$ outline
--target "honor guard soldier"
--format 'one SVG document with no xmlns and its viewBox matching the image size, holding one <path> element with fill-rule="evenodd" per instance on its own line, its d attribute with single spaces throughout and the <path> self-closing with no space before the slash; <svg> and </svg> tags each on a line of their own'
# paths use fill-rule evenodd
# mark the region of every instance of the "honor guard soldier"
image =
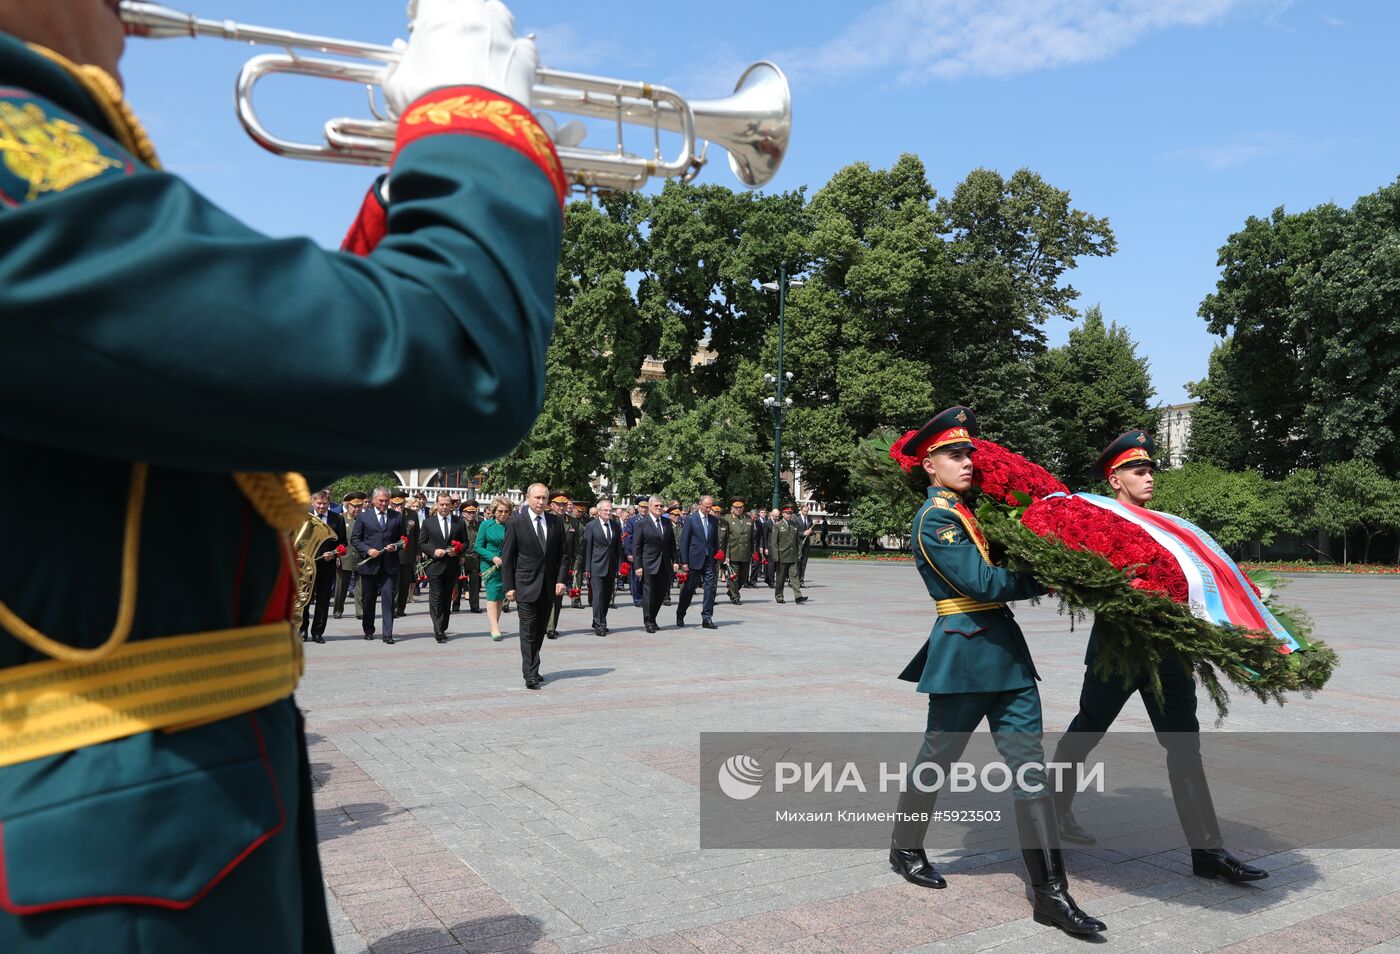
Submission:
<svg viewBox="0 0 1400 954">
<path fill-rule="evenodd" d="M 348 533 L 360 511 L 366 505 L 367 495 L 365 491 L 353 491 L 344 495 L 342 503 L 342 516 L 347 529 L 346 551 L 337 558 L 337 579 L 333 613 L 333 618 L 338 619 L 342 618 L 347 595 L 353 594 L 356 620 L 361 617 L 360 602 L 360 594 L 355 584 L 357 577 L 355 570 L 360 558 L 359 554 L 348 544 Z"/>
<path fill-rule="evenodd" d="M 466 544 L 461 559 L 462 574 L 466 579 L 459 579 L 453 606 L 454 611 L 460 611 L 460 603 L 464 589 L 467 593 L 470 612 L 476 614 L 482 612 L 479 603 L 481 587 L 481 566 L 480 557 L 475 548 L 477 536 L 480 530 L 480 511 L 478 503 L 474 500 L 467 500 L 460 505 L 460 511 L 463 518 L 466 535 Z"/>
<path fill-rule="evenodd" d="M 1094 672 L 1098 639 L 1097 620 L 1090 633 L 1078 711 L 1056 748 L 1055 761 L 1077 766 L 1085 760 L 1113 723 L 1131 695 L 1140 694 L 1158 740 L 1166 750 L 1167 769 L 1176 810 L 1190 846 L 1193 874 L 1206 878 L 1246 883 L 1267 878 L 1268 872 L 1245 863 L 1225 850 L 1200 752 L 1196 684 L 1189 668 L 1179 659 L 1167 659 L 1157 668 L 1164 699 L 1159 704 L 1145 675 L 1127 686 L 1121 678 L 1103 679 Z M 1109 444 L 1091 468 L 1091 479 L 1108 482 L 1120 504 L 1146 509 L 1155 493 L 1154 464 L 1155 445 L 1151 436 L 1140 429 L 1126 432 Z M 1055 795 L 1060 831 L 1066 841 L 1090 846 L 1097 840 L 1079 824 L 1072 810 L 1073 788 Z"/>
<path fill-rule="evenodd" d="M 971 734 L 986 719 L 998 749 L 1017 786 L 1013 794 L 1023 856 L 1034 895 L 1033 918 L 1076 935 L 1103 932 L 1105 925 L 1081 911 L 1069 894 L 1050 795 L 1045 793 L 1042 716 L 1036 672 L 1027 644 L 1006 603 L 1046 592 L 1032 577 L 994 566 L 978 522 L 961 497 L 972 486 L 975 415 L 965 406 L 944 410 L 892 449 L 914 483 L 926 487 L 926 500 L 915 515 L 911 533 L 914 562 L 938 613 L 929 638 L 899 678 L 918 682 L 918 691 L 929 694 L 926 734 L 916 764 L 937 764 L 944 772 L 961 756 Z M 900 797 L 889 859 L 894 870 L 915 885 L 941 889 L 947 884 L 928 860 L 923 844 L 938 792 L 921 792 L 911 778 Z"/>
<path fill-rule="evenodd" d="M 393 509 L 402 513 L 404 520 L 404 534 L 407 538 L 407 544 L 399 551 L 399 573 L 395 598 L 394 616 L 405 617 L 407 602 L 412 599 L 417 580 L 416 568 L 418 557 L 420 522 L 418 512 L 412 507 L 408 506 L 409 498 L 405 493 L 396 491 L 391 497 L 390 503 Z"/>
<path fill-rule="evenodd" d="M 564 539 L 562 562 L 564 571 L 570 575 L 565 588 L 565 593 L 572 587 L 577 576 L 576 569 L 579 553 L 579 525 L 571 516 L 572 502 L 570 495 L 562 491 L 553 495 L 550 500 L 551 511 L 558 516 L 563 527 Z M 558 622 L 563 603 L 564 593 L 554 595 L 546 629 L 546 637 L 550 639 L 559 639 Z"/>
<path fill-rule="evenodd" d="M 120 487 L 121 506 L 83 513 L 83 563 L 112 571 L 74 574 L 72 543 L 11 533 L 0 553 L 0 950 L 8 954 L 329 953 L 334 949 L 319 861 L 306 736 L 294 695 L 304 652 L 292 621 L 300 595 L 287 538 L 305 522 L 311 491 L 344 473 L 460 454 L 461 427 L 402 428 L 402 408 L 421 402 L 447 421 L 470 420 L 473 451 L 495 460 L 526 436 L 541 406 L 567 181 L 549 139 L 528 110 L 538 56 L 501 4 L 418 1 L 409 42 L 381 84 L 399 134 L 385 189 L 375 184 L 343 254 L 301 238 L 267 238 L 220 209 L 179 176 L 165 171 L 122 95 L 117 68 L 125 37 L 115 2 L 0 0 L 0 332 L 7 370 L 0 378 L 0 487 L 13 501 L 36 472 L 66 499 L 93 485 Z M 301 396 L 342 393 L 347 381 L 373 382 L 352 429 L 315 426 Z M 296 557 L 311 556 L 321 541 L 307 534 Z M 277 181 L 251 185 L 275 197 Z"/>
<path fill-rule="evenodd" d="M 771 559 L 775 566 L 775 602 L 784 603 L 784 583 L 791 583 L 797 605 L 806 602 L 808 598 L 803 595 L 797 570 L 800 558 L 803 537 L 801 529 L 793 518 L 793 507 L 787 506 L 781 510 L 781 519 L 775 521 L 772 530 Z"/>
</svg>

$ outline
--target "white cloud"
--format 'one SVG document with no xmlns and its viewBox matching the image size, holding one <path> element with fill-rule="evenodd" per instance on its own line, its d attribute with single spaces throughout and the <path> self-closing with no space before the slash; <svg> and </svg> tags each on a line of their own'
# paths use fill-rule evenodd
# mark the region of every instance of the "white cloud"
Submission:
<svg viewBox="0 0 1400 954">
<path fill-rule="evenodd" d="M 1238 137 L 1226 142 L 1185 148 L 1169 153 L 1167 159 L 1202 163 L 1218 170 L 1235 168 L 1265 157 L 1310 150 L 1291 137 L 1268 133 L 1258 133 Z"/>
<path fill-rule="evenodd" d="M 1210 24 L 1239 9 L 1263 4 L 1277 9 L 1280 0 L 886 0 L 862 15 L 837 37 L 816 48 L 786 52 L 780 61 L 796 64 L 807 77 L 837 77 L 874 70 L 892 71 L 900 82 L 911 86 L 931 80 L 982 76 L 1001 77 L 1106 59 L 1153 33 L 1175 28 Z"/>
<path fill-rule="evenodd" d="M 629 54 L 624 58 L 624 48 L 621 44 L 609 38 L 605 31 L 596 29 L 583 31 L 571 23 L 561 22 L 552 25 L 529 28 L 526 32 L 535 33 L 541 64 L 553 68 L 576 72 L 602 73 L 626 78 L 638 61 L 634 51 L 625 51 Z M 628 68 L 618 72 L 620 64 L 626 64 Z"/>
</svg>

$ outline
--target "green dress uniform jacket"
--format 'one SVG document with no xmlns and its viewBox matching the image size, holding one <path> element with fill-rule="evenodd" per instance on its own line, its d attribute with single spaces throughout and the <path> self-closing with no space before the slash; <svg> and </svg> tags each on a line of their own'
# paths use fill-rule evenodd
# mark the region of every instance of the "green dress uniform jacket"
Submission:
<svg viewBox="0 0 1400 954">
<path fill-rule="evenodd" d="M 996 692 L 1032 686 L 1039 677 L 1024 637 L 1010 610 L 1004 606 L 968 612 L 951 612 L 937 617 L 927 642 L 899 677 L 918 684 L 918 691 L 930 694 Z M 969 512 L 960 513 L 961 499 L 954 491 L 934 486 L 913 520 L 911 548 L 914 562 L 931 598 L 941 601 L 959 598 L 985 604 L 1010 602 L 1043 594 L 1045 589 L 1030 576 L 993 566 L 973 535 L 975 520 Z"/>
<path fill-rule="evenodd" d="M 726 559 L 732 565 L 745 564 L 752 559 L 754 545 L 753 522 L 745 516 L 736 517 L 730 514 L 723 517 L 721 521 L 720 547 L 726 554 Z"/>
<path fill-rule="evenodd" d="M 282 534 L 262 521 L 231 476 L 234 472 L 302 471 L 314 489 L 347 472 L 386 468 L 405 460 L 449 459 L 461 449 L 457 431 L 400 427 L 402 407 L 418 400 L 452 420 L 471 420 L 481 459 L 502 456 L 526 434 L 541 405 L 562 222 L 555 187 L 530 159 L 509 146 L 474 135 L 436 133 L 406 144 L 394 161 L 386 237 L 364 258 L 324 250 L 306 238 L 268 239 L 219 209 L 176 175 L 154 170 L 122 145 L 116 122 L 67 69 L 0 33 L 0 334 L 7 363 L 0 388 L 0 491 L 13 500 L 27 493 L 37 472 L 60 500 L 104 486 L 125 497 L 136 461 L 148 463 L 131 642 L 285 621 L 290 612 Z M 250 712 L 179 731 L 156 730 L 0 767 L 0 952 L 330 952 L 331 942 L 318 859 L 306 742 L 296 702 L 289 696 Z M 124 511 L 111 506 L 85 515 L 87 562 L 111 572 L 71 574 L 72 545 L 24 541 L 17 523 L 0 550 L 0 600 L 29 625 L 72 648 L 103 645 L 117 617 Z M 301 395 L 342 392 L 348 379 L 362 383 L 358 414 L 309 427 Z M 46 658 L 0 628 L 0 672 Z"/>
<path fill-rule="evenodd" d="M 475 550 L 477 538 L 481 528 L 481 522 L 463 522 L 466 535 L 466 544 L 460 559 L 464 573 L 474 576 L 479 575 L 481 568 L 481 558 L 479 553 Z"/>
<path fill-rule="evenodd" d="M 779 520 L 773 524 L 771 549 L 773 561 L 782 564 L 796 564 L 800 556 L 802 536 L 800 530 L 795 522 L 787 520 Z"/>
</svg>

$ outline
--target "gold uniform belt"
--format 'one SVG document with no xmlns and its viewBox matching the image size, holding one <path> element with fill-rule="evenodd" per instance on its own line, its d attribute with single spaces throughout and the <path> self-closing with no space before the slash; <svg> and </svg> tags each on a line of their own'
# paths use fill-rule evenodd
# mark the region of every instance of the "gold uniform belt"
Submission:
<svg viewBox="0 0 1400 954">
<path fill-rule="evenodd" d="M 1001 609 L 1005 607 L 1005 603 L 991 602 L 982 602 L 965 597 L 936 600 L 936 610 L 940 616 L 945 616 Z"/>
<path fill-rule="evenodd" d="M 302 670 L 301 645 L 288 622 L 136 641 L 124 645 L 100 661 L 77 664 L 53 659 L 0 670 L 0 767 L 154 730 L 190 727 L 247 712 L 289 696 L 295 688 Z"/>
</svg>

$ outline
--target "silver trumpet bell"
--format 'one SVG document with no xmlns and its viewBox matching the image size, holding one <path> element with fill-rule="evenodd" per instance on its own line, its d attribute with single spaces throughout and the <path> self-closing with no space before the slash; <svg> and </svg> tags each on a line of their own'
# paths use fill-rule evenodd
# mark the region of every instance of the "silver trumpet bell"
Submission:
<svg viewBox="0 0 1400 954">
<path fill-rule="evenodd" d="M 710 142 L 727 151 L 731 170 L 745 186 L 762 187 L 776 174 L 786 153 L 791 131 L 791 101 L 788 81 L 777 65 L 761 60 L 746 69 L 728 98 L 691 102 L 664 86 L 540 68 L 532 93 L 532 108 L 614 121 L 617 141 L 614 150 L 559 146 L 556 151 L 573 187 L 584 192 L 639 189 L 653 178 L 693 180 L 705 164 Z M 119 9 L 129 35 L 156 39 L 205 36 L 284 48 L 287 52 L 255 56 L 245 64 L 236 84 L 236 112 L 250 137 L 277 156 L 376 166 L 387 165 L 392 154 L 397 120 L 378 104 L 377 91 L 389 67 L 400 58 L 400 51 L 392 47 L 200 18 L 141 0 L 123 0 Z M 336 117 L 325 122 L 322 142 L 310 143 L 282 138 L 264 126 L 253 105 L 253 89 L 263 77 L 279 73 L 355 82 L 368 87 L 370 117 Z M 653 132 L 651 156 L 638 156 L 624 149 L 623 134 L 626 126 L 650 126 Z M 681 146 L 669 157 L 662 155 L 660 131 L 679 133 Z M 333 54 L 345 60 L 299 55 L 298 49 Z"/>
</svg>

